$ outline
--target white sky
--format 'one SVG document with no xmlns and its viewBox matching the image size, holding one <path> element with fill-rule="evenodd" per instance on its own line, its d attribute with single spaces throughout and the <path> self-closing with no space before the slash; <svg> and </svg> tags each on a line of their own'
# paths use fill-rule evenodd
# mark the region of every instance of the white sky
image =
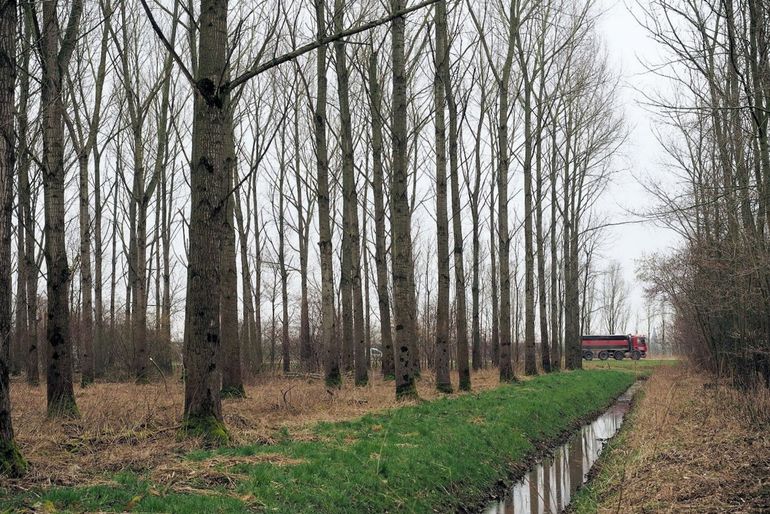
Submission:
<svg viewBox="0 0 770 514">
<path fill-rule="evenodd" d="M 606 213 L 612 222 L 636 219 L 626 211 L 629 205 L 637 212 L 655 201 L 645 191 L 638 181 L 665 181 L 668 177 L 662 163 L 665 157 L 653 131 L 653 115 L 640 104 L 643 100 L 639 91 L 666 90 L 665 82 L 647 72 L 643 62 L 660 62 L 661 48 L 648 37 L 646 30 L 637 21 L 634 16 L 642 13 L 636 0 L 598 0 L 605 13 L 600 20 L 599 26 L 611 63 L 621 79 L 622 88 L 619 93 L 629 128 L 629 138 L 623 150 L 626 170 L 616 175 L 605 196 Z M 602 248 L 602 258 L 619 260 L 623 266 L 626 278 L 632 285 L 632 311 L 626 332 L 646 329 L 646 318 L 644 312 L 643 285 L 635 279 L 636 260 L 646 254 L 657 252 L 665 252 L 678 244 L 678 236 L 671 231 L 649 223 L 624 225 L 608 229 L 606 241 Z M 642 326 L 636 327 L 637 311 Z"/>
</svg>

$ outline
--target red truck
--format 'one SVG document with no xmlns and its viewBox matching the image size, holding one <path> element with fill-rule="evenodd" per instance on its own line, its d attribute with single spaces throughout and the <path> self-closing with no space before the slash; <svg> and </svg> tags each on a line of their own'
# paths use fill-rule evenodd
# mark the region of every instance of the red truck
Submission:
<svg viewBox="0 0 770 514">
<path fill-rule="evenodd" d="M 642 335 L 628 335 L 587 335 L 581 336 L 582 348 L 582 355 L 584 360 L 592 360 L 596 357 L 602 360 L 606 360 L 611 357 L 617 360 L 621 360 L 627 356 L 635 360 L 646 357 L 647 353 L 646 337 Z"/>
</svg>

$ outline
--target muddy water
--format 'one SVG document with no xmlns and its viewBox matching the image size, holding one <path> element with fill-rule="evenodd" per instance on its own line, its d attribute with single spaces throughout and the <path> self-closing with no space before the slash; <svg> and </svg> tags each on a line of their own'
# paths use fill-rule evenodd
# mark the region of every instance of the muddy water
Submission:
<svg viewBox="0 0 770 514">
<path fill-rule="evenodd" d="M 531 468 L 527 475 L 509 489 L 503 499 L 492 502 L 483 510 L 483 514 L 553 514 L 562 512 L 570 502 L 572 495 L 584 483 L 591 468 L 598 458 L 608 440 L 614 436 L 622 425 L 624 416 L 629 410 L 632 397 L 640 385 L 638 382 L 630 388 L 606 411 L 590 424 L 585 425 L 566 443 L 554 450 L 551 456 L 544 459 Z"/>
</svg>

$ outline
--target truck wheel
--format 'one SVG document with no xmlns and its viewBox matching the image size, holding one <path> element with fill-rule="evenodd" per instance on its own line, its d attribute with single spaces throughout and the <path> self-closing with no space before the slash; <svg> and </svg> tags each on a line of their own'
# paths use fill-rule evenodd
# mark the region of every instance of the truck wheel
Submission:
<svg viewBox="0 0 770 514">
<path fill-rule="evenodd" d="M 598 355 L 599 359 L 603 361 L 607 360 L 609 357 L 609 353 L 605 350 L 601 351 L 600 351 Z"/>
<path fill-rule="evenodd" d="M 641 357 L 641 353 L 638 351 L 633 351 L 631 356 L 633 360 L 639 360 Z"/>
<path fill-rule="evenodd" d="M 593 355 L 592 351 L 585 351 L 583 354 L 583 358 L 588 361 L 590 361 L 593 359 Z"/>
<path fill-rule="evenodd" d="M 614 352 L 614 358 L 617 360 L 623 360 L 624 358 L 624 352 L 618 350 Z"/>
</svg>

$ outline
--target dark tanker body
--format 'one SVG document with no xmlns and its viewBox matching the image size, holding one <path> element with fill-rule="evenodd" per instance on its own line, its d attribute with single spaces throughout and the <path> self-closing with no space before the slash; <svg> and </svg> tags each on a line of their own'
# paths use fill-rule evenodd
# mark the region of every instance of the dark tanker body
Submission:
<svg viewBox="0 0 770 514">
<path fill-rule="evenodd" d="M 596 357 L 603 361 L 612 358 L 619 360 L 629 357 L 635 360 L 646 357 L 647 353 L 646 337 L 642 335 L 632 335 L 587 335 L 581 336 L 582 350 L 582 355 L 585 360 L 592 360 Z"/>
</svg>

